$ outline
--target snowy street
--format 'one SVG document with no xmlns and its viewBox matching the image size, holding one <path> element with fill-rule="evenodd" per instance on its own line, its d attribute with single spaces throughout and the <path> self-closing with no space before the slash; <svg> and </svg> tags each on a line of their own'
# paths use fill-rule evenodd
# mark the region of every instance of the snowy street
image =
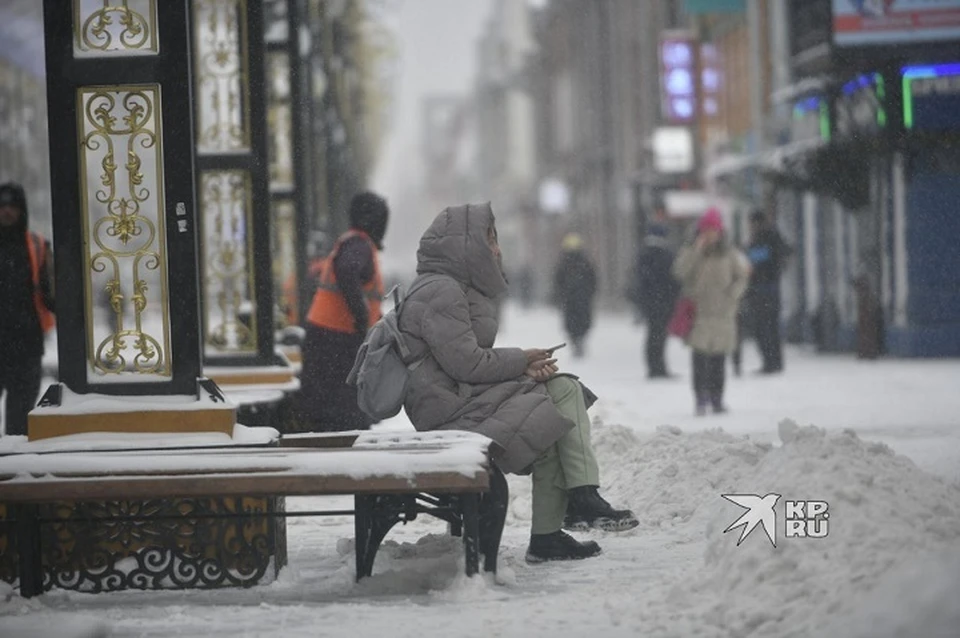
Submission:
<svg viewBox="0 0 960 638">
<path fill-rule="evenodd" d="M 642 363 L 643 331 L 623 316 L 601 316 L 592 334 L 586 360 L 573 361 L 567 349 L 558 352 L 562 368 L 579 375 L 602 399 L 594 409 L 594 438 L 603 476 L 603 492 L 614 505 L 633 507 L 642 525 L 622 535 L 590 533 L 605 549 L 600 557 L 576 563 L 530 566 L 524 562 L 530 511 L 529 477 L 511 477 L 511 500 L 498 577 L 464 578 L 459 540 L 446 537 L 444 524 L 425 519 L 394 529 L 378 557 L 373 578 L 354 584 L 351 517 L 290 519 L 288 527 L 289 563 L 276 582 L 246 590 L 123 593 L 91 595 L 55 591 L 30 601 L 0 591 L 0 636 L 389 636 L 393 637 L 470 636 L 957 636 L 960 617 L 960 393 L 960 368 L 955 361 L 885 361 L 869 363 L 787 349 L 787 373 L 774 379 L 753 377 L 757 357 L 752 343 L 745 345 L 745 375 L 729 380 L 729 416 L 693 417 L 687 350 L 674 340 L 668 354 L 676 380 L 648 383 Z M 737 547 L 738 531 L 722 533 L 744 511 L 721 498 L 721 493 L 772 493 L 795 499 L 821 499 L 830 503 L 830 534 L 825 538 L 780 538 L 775 549 L 758 530 Z M 502 345 L 549 346 L 564 340 L 557 317 L 547 310 L 507 310 Z M 288 510 L 350 506 L 349 499 L 288 499 Z M 790 418 L 802 427 L 783 426 L 783 446 L 777 423 Z M 380 427 L 410 427 L 401 418 Z M 826 433 L 802 428 L 810 423 L 825 429 Z"/>
</svg>

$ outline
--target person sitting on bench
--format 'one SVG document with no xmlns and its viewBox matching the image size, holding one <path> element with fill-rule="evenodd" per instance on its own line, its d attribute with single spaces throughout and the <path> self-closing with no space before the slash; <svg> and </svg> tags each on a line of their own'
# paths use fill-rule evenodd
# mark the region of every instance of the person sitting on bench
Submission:
<svg viewBox="0 0 960 638">
<path fill-rule="evenodd" d="M 494 460 L 504 473 L 532 474 L 532 531 L 526 559 L 529 563 L 587 558 L 601 553 L 596 542 L 581 543 L 563 532 L 562 528 L 580 531 L 592 528 L 621 532 L 639 525 L 631 511 L 615 509 L 598 494 L 599 470 L 590 441 L 588 407 L 596 398 L 571 375 L 560 375 L 552 352 L 544 349 L 494 348 L 498 327 L 496 301 L 506 290 L 494 217 L 490 204 L 446 208 L 420 239 L 417 276 L 399 316 L 399 327 L 411 351 L 411 369 L 405 403 L 406 413 L 417 430 L 455 429 L 479 433 L 495 441 L 500 449 Z"/>
</svg>

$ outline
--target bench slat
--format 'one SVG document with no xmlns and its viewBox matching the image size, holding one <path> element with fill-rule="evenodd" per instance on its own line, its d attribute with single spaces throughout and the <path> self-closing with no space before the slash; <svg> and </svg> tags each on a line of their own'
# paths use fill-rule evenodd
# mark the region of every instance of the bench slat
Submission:
<svg viewBox="0 0 960 638">
<path fill-rule="evenodd" d="M 458 472 L 422 472 L 409 477 L 389 476 L 375 476 L 360 478 L 343 475 L 311 474 L 304 473 L 288 474 L 266 473 L 262 474 L 153 476 L 105 476 L 85 478 L 53 478 L 27 482 L 0 482 L 0 502 L 10 503 L 66 501 L 129 500 L 156 498 L 246 496 L 308 496 L 423 492 L 446 493 L 469 491 L 486 491 L 489 487 L 489 474 L 484 470 L 480 470 L 471 477 Z"/>
</svg>

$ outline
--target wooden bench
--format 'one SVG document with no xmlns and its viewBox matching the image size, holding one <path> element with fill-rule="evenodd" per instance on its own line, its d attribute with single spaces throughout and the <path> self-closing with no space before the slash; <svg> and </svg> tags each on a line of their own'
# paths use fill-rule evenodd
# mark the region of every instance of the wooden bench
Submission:
<svg viewBox="0 0 960 638">
<path fill-rule="evenodd" d="M 484 437 L 462 433 L 446 433 L 437 435 L 345 433 L 282 438 L 279 447 L 239 447 L 235 446 L 137 450 L 110 450 L 0 455 L 0 501 L 12 510 L 19 550 L 20 592 L 26 598 L 43 592 L 43 574 L 40 524 L 52 522 L 39 517 L 39 504 L 60 501 L 86 502 L 199 497 L 244 497 L 354 495 L 355 506 L 353 511 L 259 512 L 255 516 L 283 517 L 350 514 L 355 517 L 356 579 L 371 575 L 378 547 L 394 525 L 427 514 L 448 522 L 452 533 L 463 537 L 467 575 L 479 572 L 479 555 L 483 553 L 485 570 L 494 571 L 507 508 L 507 481 L 490 460 L 490 441 Z M 118 517 L 102 517 L 105 525 Z M 222 516 L 254 516 L 239 513 Z"/>
</svg>

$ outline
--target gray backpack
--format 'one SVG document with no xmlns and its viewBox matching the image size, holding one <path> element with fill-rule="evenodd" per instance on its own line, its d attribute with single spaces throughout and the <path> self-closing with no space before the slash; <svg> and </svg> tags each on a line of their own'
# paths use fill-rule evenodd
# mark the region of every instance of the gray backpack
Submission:
<svg viewBox="0 0 960 638">
<path fill-rule="evenodd" d="M 381 318 L 369 331 L 359 350 L 353 367 L 345 382 L 357 389 L 358 407 L 371 418 L 381 420 L 396 416 L 403 407 L 410 373 L 422 364 L 423 358 L 411 362 L 411 353 L 399 328 L 399 319 L 405 297 L 396 285 L 389 294 L 394 300 L 394 307 Z M 408 295 L 442 275 L 424 277 L 409 291 Z"/>
</svg>

